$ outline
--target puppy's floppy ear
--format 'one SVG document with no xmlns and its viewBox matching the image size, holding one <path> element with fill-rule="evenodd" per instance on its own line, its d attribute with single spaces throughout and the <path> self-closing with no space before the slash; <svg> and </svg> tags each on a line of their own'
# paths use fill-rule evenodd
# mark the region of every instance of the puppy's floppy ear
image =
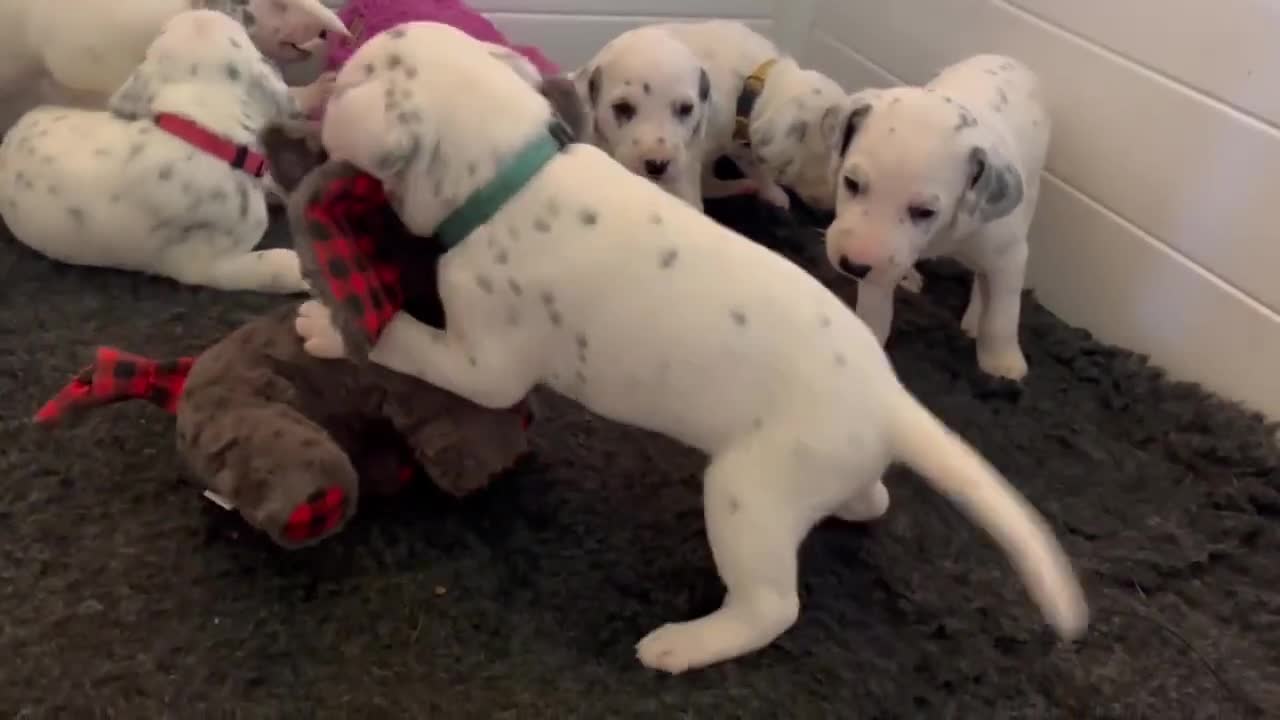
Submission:
<svg viewBox="0 0 1280 720">
<path fill-rule="evenodd" d="M 699 67 L 699 75 L 698 98 L 701 103 L 706 104 L 710 98 L 711 92 L 711 85 L 709 75 L 705 68 Z"/>
<path fill-rule="evenodd" d="M 267 127 L 260 135 L 260 141 L 263 147 L 271 177 L 287 192 L 293 193 L 304 177 L 327 159 L 327 155 L 319 144 L 318 134 L 306 122 L 275 124 Z"/>
<path fill-rule="evenodd" d="M 420 131 L 425 120 L 420 113 L 393 113 L 388 106 L 388 99 L 396 97 L 388 85 L 389 74 L 381 74 L 350 87 L 338 89 L 327 106 L 322 127 L 322 144 L 333 160 L 346 161 L 383 181 L 396 177 L 405 169 L 421 145 Z"/>
<path fill-rule="evenodd" d="M 145 60 L 128 78 L 123 85 L 112 94 L 107 103 L 107 109 L 115 115 L 127 120 L 132 120 L 152 115 L 151 106 L 154 100 L 155 86 L 150 70 Z"/>
<path fill-rule="evenodd" d="M 859 128 L 873 108 L 874 102 L 879 93 L 875 90 L 865 90 L 851 95 L 847 98 L 826 108 L 820 121 L 820 129 L 827 144 L 837 156 L 842 158 L 847 152 Z"/>
<path fill-rule="evenodd" d="M 967 156 L 967 183 L 961 206 L 969 215 L 976 216 L 981 222 L 991 222 L 1007 216 L 1021 203 L 1023 196 L 1023 180 L 1020 172 L 995 149 L 981 146 L 972 146 Z"/>
<path fill-rule="evenodd" d="M 578 140 L 583 138 L 588 122 L 588 112 L 576 85 L 568 76 L 562 74 L 545 77 L 541 82 L 540 93 L 547 98 L 554 112 Z"/>
<path fill-rule="evenodd" d="M 602 86 L 602 67 L 597 66 L 588 70 L 587 69 L 579 70 L 577 75 L 583 79 L 580 82 L 585 82 L 585 94 L 589 107 L 594 109 L 598 104 Z"/>
</svg>

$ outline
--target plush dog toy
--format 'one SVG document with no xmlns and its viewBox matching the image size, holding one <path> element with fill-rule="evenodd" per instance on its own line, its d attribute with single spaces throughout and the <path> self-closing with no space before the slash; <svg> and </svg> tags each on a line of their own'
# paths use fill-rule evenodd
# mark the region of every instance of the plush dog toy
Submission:
<svg viewBox="0 0 1280 720">
<path fill-rule="evenodd" d="M 524 403 L 513 412 L 487 410 L 420 381 L 372 365 L 320 360 L 305 354 L 293 328 L 296 306 L 290 303 L 244 325 L 197 356 L 158 361 L 106 347 L 98 348 L 95 360 L 37 412 L 35 422 L 50 426 L 95 406 L 136 398 L 150 401 L 176 416 L 178 450 L 212 501 L 235 511 L 286 549 L 305 546 L 336 534 L 355 512 L 359 495 L 390 495 L 424 472 L 438 487 L 458 497 L 486 486 L 493 476 L 514 465 L 527 448 L 524 427 L 532 416 Z"/>
<path fill-rule="evenodd" d="M 197 356 L 160 362 L 101 347 L 95 361 L 37 413 L 36 422 L 49 425 L 85 408 L 132 398 L 145 398 L 176 415 L 178 449 L 214 501 L 237 510 L 252 525 L 265 531 L 280 545 L 291 548 L 312 544 L 337 532 L 356 509 L 358 495 L 392 493 L 422 469 L 440 488 L 458 497 L 482 487 L 527 451 L 525 429 L 533 414 L 529 403 L 522 401 L 510 409 L 489 410 L 415 379 L 372 364 L 316 359 L 305 352 L 294 329 L 296 306 L 289 304 L 250 322 Z M 436 246 L 410 235 L 385 203 L 366 212 L 347 212 L 342 230 L 344 236 L 379 238 L 400 251 L 386 261 L 415 276 L 414 295 L 396 294 L 393 304 L 429 324 L 444 325 L 435 283 Z M 309 155 L 308 143 L 277 127 L 264 134 L 264 145 L 291 195 L 291 210 L 306 216 L 320 194 L 314 188 L 331 186 L 335 178 L 323 171 L 300 176 L 298 158 Z M 332 229 L 316 223 L 294 227 L 298 246 L 322 248 Z"/>
</svg>

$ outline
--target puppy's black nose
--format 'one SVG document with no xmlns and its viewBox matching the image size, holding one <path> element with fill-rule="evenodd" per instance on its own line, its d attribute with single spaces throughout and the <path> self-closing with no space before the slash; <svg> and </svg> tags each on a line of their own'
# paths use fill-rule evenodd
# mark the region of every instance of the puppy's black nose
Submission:
<svg viewBox="0 0 1280 720">
<path fill-rule="evenodd" d="M 650 159 L 644 161 L 644 167 L 647 174 L 654 178 L 659 178 L 667 171 L 670 162 L 666 160 L 654 160 Z"/>
<path fill-rule="evenodd" d="M 323 29 L 322 29 L 319 33 L 318 37 L 323 40 L 328 38 L 328 31 Z"/>
<path fill-rule="evenodd" d="M 871 269 L 870 265 L 854 264 L 846 258 L 842 256 L 839 262 L 839 267 L 841 271 L 857 279 L 864 279 Z"/>
</svg>

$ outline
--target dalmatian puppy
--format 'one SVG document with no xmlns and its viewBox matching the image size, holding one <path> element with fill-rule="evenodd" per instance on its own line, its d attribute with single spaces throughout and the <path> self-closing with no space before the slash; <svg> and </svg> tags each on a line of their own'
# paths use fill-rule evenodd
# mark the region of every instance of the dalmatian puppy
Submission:
<svg viewBox="0 0 1280 720">
<path fill-rule="evenodd" d="M 835 173 L 832 159 L 839 137 L 839 119 L 847 94 L 832 78 L 802 67 L 772 42 L 741 22 L 722 20 L 652 24 L 633 29 L 613 39 L 574 74 L 593 119 L 590 139 L 630 169 L 701 209 L 704 199 L 754 192 L 762 199 L 785 210 L 791 204 L 783 185 L 793 190 L 807 205 L 827 212 L 835 208 Z M 728 181 L 717 179 L 711 170 L 716 160 L 726 155 L 743 171 L 744 179 Z M 748 78 L 759 73 L 762 80 L 739 121 L 739 106 Z M 902 281 L 905 288 L 918 292 L 924 281 L 913 269 Z"/>
<path fill-rule="evenodd" d="M 0 131 L 9 128 L 25 112 L 41 104 L 59 104 L 99 110 L 141 62 L 148 46 L 169 18 L 190 9 L 211 9 L 226 13 L 244 25 L 256 47 L 275 62 L 303 61 L 323 46 L 325 32 L 349 34 L 340 18 L 320 0 L 131 0 L 121 3 L 84 0 L 0 0 Z M 296 89 L 296 99 L 304 109 L 322 99 L 323 81 L 320 86 Z"/>
<path fill-rule="evenodd" d="M 927 86 L 869 90 L 852 96 L 844 113 L 838 150 L 840 183 L 835 220 L 825 236 L 829 260 L 843 272 L 861 280 L 857 310 L 883 344 L 888 338 L 892 320 L 894 284 L 918 258 L 948 256 L 975 271 L 970 301 L 961 324 L 966 333 L 975 338 L 979 366 L 989 374 L 1020 381 L 1028 371 L 1018 338 L 1021 298 L 1028 255 L 1027 235 L 1038 199 L 1039 177 L 1046 158 L 1051 128 L 1036 75 L 1018 60 L 996 55 L 979 55 L 944 68 Z"/>
<path fill-rule="evenodd" d="M 555 153 L 484 220 L 477 221 L 442 257 L 437 273 L 448 329 L 432 329 L 404 313 L 394 315 L 368 353 L 370 360 L 494 408 L 511 406 L 537 385 L 548 386 L 605 418 L 669 436 L 708 453 L 704 514 L 715 563 L 729 591 L 721 608 L 704 617 L 659 627 L 636 645 L 639 659 L 648 667 L 678 674 L 766 647 L 798 619 L 797 548 L 813 526 L 827 516 L 865 522 L 885 514 L 890 499 L 881 475 L 895 459 L 909 464 L 991 534 L 1004 549 L 1052 626 L 1065 638 L 1077 638 L 1087 626 L 1087 604 L 1068 560 L 1041 516 L 991 466 L 905 389 L 876 339 L 841 300 L 799 266 L 729 230 L 589 144 L 571 144 Z M 545 98 L 463 32 L 435 23 L 409 23 L 369 40 L 339 74 L 323 128 L 323 144 L 333 161 L 348 162 L 380 180 L 407 228 L 421 236 L 437 235 L 459 217 L 454 211 L 508 181 L 537 142 L 546 142 L 553 111 Z M 301 306 L 296 325 L 309 354 L 342 357 L 348 346 L 325 306 L 310 300 Z"/>
<path fill-rule="evenodd" d="M 286 293 L 306 291 L 295 251 L 283 249 L 252 251 L 267 229 L 268 217 L 260 175 L 265 169 L 257 134 L 272 122 L 297 117 L 297 109 L 278 70 L 257 51 L 243 27 L 225 14 L 207 10 L 181 12 L 167 21 L 135 71 L 109 101 L 109 111 L 44 106 L 27 113 L 0 142 L 0 214 L 18 240 L 60 262 L 152 273 L 185 283 L 222 289 Z"/>
</svg>

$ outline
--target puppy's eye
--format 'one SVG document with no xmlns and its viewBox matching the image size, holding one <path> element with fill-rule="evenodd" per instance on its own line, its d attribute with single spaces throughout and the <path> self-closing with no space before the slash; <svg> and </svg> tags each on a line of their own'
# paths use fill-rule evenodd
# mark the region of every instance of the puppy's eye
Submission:
<svg viewBox="0 0 1280 720">
<path fill-rule="evenodd" d="M 846 176 L 843 180 L 844 185 L 847 191 L 851 195 L 859 195 L 862 191 L 862 186 L 858 181 L 850 177 Z"/>
<path fill-rule="evenodd" d="M 917 223 L 927 221 L 933 218 L 936 214 L 936 210 L 927 207 L 915 206 L 908 207 L 908 214 L 912 221 Z"/>
<path fill-rule="evenodd" d="M 624 123 L 633 119 L 636 113 L 636 107 L 627 101 L 620 101 L 613 104 L 612 109 L 616 118 L 619 123 Z"/>
<path fill-rule="evenodd" d="M 682 102 L 675 106 L 675 113 L 678 118 L 682 119 L 686 119 L 692 115 L 694 108 L 693 102 Z"/>
</svg>

